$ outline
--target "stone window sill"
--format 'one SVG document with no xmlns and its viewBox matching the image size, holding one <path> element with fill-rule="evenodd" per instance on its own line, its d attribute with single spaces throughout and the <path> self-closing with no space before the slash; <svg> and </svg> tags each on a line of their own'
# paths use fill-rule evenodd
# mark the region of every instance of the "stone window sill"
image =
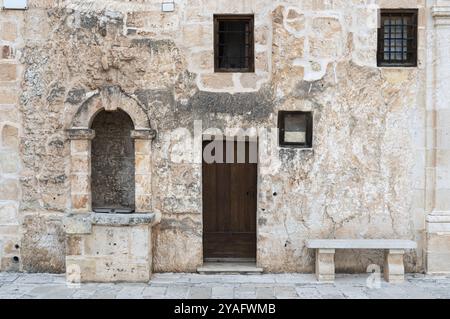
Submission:
<svg viewBox="0 0 450 319">
<path fill-rule="evenodd" d="M 280 149 L 286 150 L 290 149 L 288 150 L 303 151 L 313 152 L 314 150 L 314 148 L 308 148 L 293 146 L 279 146 Z"/>
<path fill-rule="evenodd" d="M 67 234 L 88 234 L 92 233 L 92 226 L 96 225 L 97 226 L 125 227 L 143 225 L 154 225 L 156 221 L 156 215 L 153 213 L 117 214 L 91 213 L 86 214 L 70 214 L 65 217 L 63 221 L 64 227 Z"/>
</svg>

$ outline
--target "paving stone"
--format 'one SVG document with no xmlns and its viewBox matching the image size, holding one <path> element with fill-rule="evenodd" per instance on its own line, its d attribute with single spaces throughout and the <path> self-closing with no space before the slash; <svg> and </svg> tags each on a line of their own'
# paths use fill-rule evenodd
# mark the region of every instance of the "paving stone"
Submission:
<svg viewBox="0 0 450 319">
<path fill-rule="evenodd" d="M 19 274 L 13 273 L 6 273 L 8 272 L 1 273 L 0 271 L 0 284 L 6 283 L 10 283 L 14 282 L 18 277 L 19 279 Z"/>
<path fill-rule="evenodd" d="M 322 286 L 318 287 L 318 290 L 320 294 L 322 299 L 345 299 L 345 295 L 343 293 L 340 289 L 333 285 L 329 285 L 327 286 Z"/>
<path fill-rule="evenodd" d="M 256 298 L 259 299 L 275 299 L 274 287 L 257 287 L 256 290 Z"/>
<path fill-rule="evenodd" d="M 210 287 L 191 287 L 189 293 L 188 298 L 191 299 L 210 299 L 212 295 L 212 288 Z"/>
<path fill-rule="evenodd" d="M 42 296 L 49 293 L 50 292 L 54 289 L 62 288 L 61 287 L 61 285 L 43 284 L 42 284 L 35 286 L 35 287 L 28 291 L 27 295 L 34 296 Z"/>
<path fill-rule="evenodd" d="M 237 299 L 255 299 L 256 297 L 256 289 L 253 285 L 253 287 L 249 286 L 238 286 L 240 287 L 235 287 L 234 292 L 234 298 Z"/>
<path fill-rule="evenodd" d="M 35 285 L 29 285 L 21 284 L 12 283 L 8 284 L 4 284 L 1 288 L 0 295 L 9 295 L 7 294 L 16 295 L 21 295 L 26 294 L 34 288 L 35 288 Z"/>
<path fill-rule="evenodd" d="M 25 274 L 27 275 L 22 275 L 18 277 L 15 281 L 15 283 L 22 284 L 44 284 L 60 282 L 60 283 L 65 282 L 64 275 L 44 274 Z"/>
<path fill-rule="evenodd" d="M 212 298 L 215 299 L 233 299 L 234 297 L 234 286 L 227 286 L 223 285 L 221 286 L 217 286 L 212 288 Z"/>
<path fill-rule="evenodd" d="M 275 282 L 278 284 L 317 284 L 317 280 L 315 276 L 316 275 L 308 274 L 279 274 L 274 277 Z"/>
<path fill-rule="evenodd" d="M 296 287 L 296 292 L 300 299 L 320 299 L 321 297 L 320 293 L 319 292 L 316 288 L 310 287 L 303 287 L 299 286 L 301 287 Z"/>
<path fill-rule="evenodd" d="M 140 299 L 142 298 L 142 294 L 145 288 L 146 287 L 138 286 L 124 286 L 117 294 L 116 299 Z"/>
<path fill-rule="evenodd" d="M 224 275 L 222 281 L 223 283 L 234 284 L 262 284 L 275 283 L 275 280 L 273 276 L 261 275 Z"/>
<path fill-rule="evenodd" d="M 144 288 L 144 289 L 142 294 L 144 298 L 161 298 L 165 296 L 167 290 L 167 286 L 159 287 L 155 287 L 152 286 Z"/>
<path fill-rule="evenodd" d="M 157 274 L 155 279 L 148 284 L 126 283 L 115 284 L 110 283 L 67 285 L 64 275 L 0 273 L 0 299 L 44 299 L 48 298 L 67 299 L 112 299 L 117 298 L 121 299 L 160 298 L 181 299 L 185 298 L 200 299 L 205 299 L 209 298 L 222 299 L 244 298 L 249 299 L 295 298 L 308 299 L 339 299 L 343 298 L 356 299 L 374 298 L 379 299 L 424 299 L 431 298 L 450 299 L 450 278 L 446 276 L 408 275 L 405 282 L 401 284 L 391 284 L 381 280 L 381 289 L 370 289 L 365 283 L 367 275 L 338 275 L 335 284 L 327 284 L 310 281 L 309 275 L 293 275 L 289 274 L 277 275 L 231 275 L 165 274 Z"/>
<path fill-rule="evenodd" d="M 168 288 L 167 286 L 166 298 L 171 299 L 186 299 L 189 291 L 189 286 L 169 286 Z"/>
<path fill-rule="evenodd" d="M 298 298 L 297 292 L 296 291 L 295 286 L 278 286 L 280 287 L 275 287 L 274 291 L 276 299 L 287 299 Z"/>
<path fill-rule="evenodd" d="M 75 292 L 75 291 L 76 290 L 65 287 L 56 287 L 58 288 L 49 289 L 49 291 L 41 296 L 39 297 L 42 299 L 71 299 Z"/>
<path fill-rule="evenodd" d="M 341 290 L 342 293 L 346 299 L 369 299 L 369 297 L 365 291 L 369 289 L 367 288 L 353 287 L 350 287 L 341 289 Z"/>
<path fill-rule="evenodd" d="M 189 281 L 189 282 L 194 284 L 199 283 L 214 283 L 219 284 L 224 283 L 225 280 L 224 276 L 220 275 L 206 275 L 194 274 L 188 277 Z"/>
<path fill-rule="evenodd" d="M 95 289 L 90 290 L 82 289 L 84 290 L 80 289 L 79 290 L 75 290 L 73 296 L 72 294 L 72 299 L 89 299 L 93 297 L 96 291 Z"/>
</svg>

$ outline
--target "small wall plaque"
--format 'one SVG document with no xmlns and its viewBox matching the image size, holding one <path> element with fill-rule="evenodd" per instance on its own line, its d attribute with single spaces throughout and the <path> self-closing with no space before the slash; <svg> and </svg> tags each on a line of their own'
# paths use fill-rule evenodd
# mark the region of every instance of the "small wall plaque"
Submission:
<svg viewBox="0 0 450 319">
<path fill-rule="evenodd" d="M 27 5 L 27 0 L 3 0 L 3 9 L 8 10 L 25 10 L 28 8 Z"/>
<path fill-rule="evenodd" d="M 175 3 L 173 2 L 163 2 L 162 5 L 162 11 L 165 12 L 173 12 L 175 9 Z"/>
</svg>

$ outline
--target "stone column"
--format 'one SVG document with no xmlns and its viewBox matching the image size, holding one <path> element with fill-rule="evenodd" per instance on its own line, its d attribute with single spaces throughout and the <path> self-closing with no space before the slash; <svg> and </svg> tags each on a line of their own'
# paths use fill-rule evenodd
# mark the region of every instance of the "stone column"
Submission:
<svg viewBox="0 0 450 319">
<path fill-rule="evenodd" d="M 90 129 L 72 129 L 68 131 L 71 142 L 71 173 L 70 177 L 71 185 L 71 213 L 92 213 L 91 178 L 91 141 L 95 136 L 95 132 Z"/>
<path fill-rule="evenodd" d="M 431 72 L 433 73 L 432 90 L 432 116 L 429 122 L 429 130 L 431 143 L 430 148 L 431 158 L 428 165 L 428 170 L 432 172 L 433 178 L 430 183 L 428 191 L 431 203 L 431 212 L 427 217 L 427 247 L 426 252 L 428 273 L 450 273 L 450 88 L 450 5 L 449 1 L 436 0 L 436 5 L 431 8 L 433 20 L 434 43 L 431 51 L 433 64 Z"/>
<path fill-rule="evenodd" d="M 151 161 L 151 152 L 152 140 L 156 137 L 156 132 L 151 129 L 141 129 L 132 131 L 131 136 L 135 141 L 135 207 L 136 213 L 145 213 L 152 212 L 153 207 L 152 202 L 152 186 L 151 172 L 152 168 Z"/>
</svg>

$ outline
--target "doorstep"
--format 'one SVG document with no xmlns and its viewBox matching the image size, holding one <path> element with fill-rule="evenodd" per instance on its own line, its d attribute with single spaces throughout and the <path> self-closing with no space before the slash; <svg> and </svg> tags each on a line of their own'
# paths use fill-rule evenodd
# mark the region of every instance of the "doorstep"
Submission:
<svg viewBox="0 0 450 319">
<path fill-rule="evenodd" d="M 197 270 L 198 273 L 203 274 L 261 274 L 264 269 L 257 267 L 255 262 L 205 262 L 201 268 L 200 266 Z"/>
</svg>

